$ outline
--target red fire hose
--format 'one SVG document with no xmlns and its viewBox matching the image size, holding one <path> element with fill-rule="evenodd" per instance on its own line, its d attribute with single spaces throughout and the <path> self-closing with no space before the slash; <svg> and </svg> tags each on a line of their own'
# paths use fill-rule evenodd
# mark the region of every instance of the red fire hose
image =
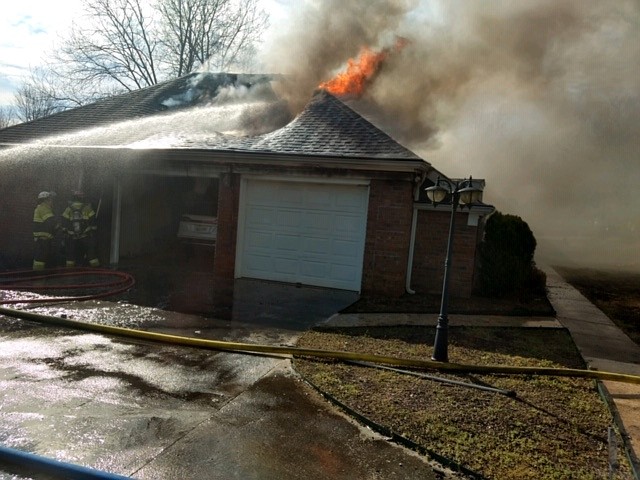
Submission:
<svg viewBox="0 0 640 480">
<path fill-rule="evenodd" d="M 88 293 L 72 296 L 68 295 L 22 299 L 0 299 L 0 304 L 40 303 L 47 302 L 80 301 L 102 298 L 124 292 L 131 288 L 135 283 L 134 277 L 127 273 L 109 269 L 89 268 L 65 268 L 39 271 L 27 270 L 20 271 L 0 272 L 0 290 L 9 290 L 13 291 L 27 290 L 31 292 L 48 291 L 62 292 L 83 290 Z"/>
</svg>

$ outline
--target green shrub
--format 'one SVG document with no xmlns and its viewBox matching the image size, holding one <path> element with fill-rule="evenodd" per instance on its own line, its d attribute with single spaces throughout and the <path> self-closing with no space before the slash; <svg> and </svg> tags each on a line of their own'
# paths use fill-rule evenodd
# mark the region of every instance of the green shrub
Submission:
<svg viewBox="0 0 640 480">
<path fill-rule="evenodd" d="M 531 288 L 544 288 L 544 273 L 536 268 L 533 261 L 536 244 L 535 238 L 527 223 L 517 216 L 495 212 L 486 223 L 484 238 L 480 246 L 480 291 L 483 295 L 493 297 L 502 297 L 514 294 L 519 294 Z"/>
</svg>

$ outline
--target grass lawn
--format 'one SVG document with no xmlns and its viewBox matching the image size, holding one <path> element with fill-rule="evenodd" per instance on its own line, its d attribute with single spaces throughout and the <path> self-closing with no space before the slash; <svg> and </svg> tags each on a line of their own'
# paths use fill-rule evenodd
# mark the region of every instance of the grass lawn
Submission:
<svg viewBox="0 0 640 480">
<path fill-rule="evenodd" d="M 607 429 L 614 425 L 612 417 L 593 380 L 558 377 L 492 375 L 459 375 L 422 372 L 431 375 L 516 391 L 516 397 L 442 383 L 396 372 L 343 363 L 296 358 L 294 368 L 313 384 L 356 412 L 406 438 L 425 451 L 434 452 L 486 478 L 497 479 L 609 479 Z M 449 337 L 450 362 L 471 364 L 584 368 L 584 364 L 568 333 L 561 329 L 486 328 L 451 327 Z M 343 329 L 317 329 L 304 334 L 297 345 L 304 347 L 341 350 L 424 359 L 431 357 L 435 331 L 433 327 L 363 327 Z M 558 271 L 634 339 L 640 343 L 640 274 L 555 267 Z M 533 297 L 496 301 L 475 297 L 471 299 L 450 299 L 450 313 L 521 315 L 554 315 L 553 309 L 545 298 Z M 436 313 L 439 307 L 439 296 L 421 297 L 412 296 L 388 302 L 378 299 L 362 299 L 342 312 L 410 312 Z M 618 459 L 621 464 L 615 479 L 633 479 L 624 451 L 619 446 Z"/>
</svg>

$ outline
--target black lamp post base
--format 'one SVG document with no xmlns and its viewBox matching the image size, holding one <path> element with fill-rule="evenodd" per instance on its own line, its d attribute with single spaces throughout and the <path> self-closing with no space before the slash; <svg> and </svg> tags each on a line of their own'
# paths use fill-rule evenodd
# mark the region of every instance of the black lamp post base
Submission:
<svg viewBox="0 0 640 480">
<path fill-rule="evenodd" d="M 442 362 L 448 362 L 448 318 L 441 315 L 438 319 L 434 344 L 434 349 L 432 357 L 432 360 Z"/>
</svg>

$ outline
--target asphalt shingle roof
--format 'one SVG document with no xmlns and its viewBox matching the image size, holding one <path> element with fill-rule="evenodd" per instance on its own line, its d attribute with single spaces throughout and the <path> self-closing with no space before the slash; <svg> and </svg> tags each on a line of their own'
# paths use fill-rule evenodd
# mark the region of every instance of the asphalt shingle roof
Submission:
<svg viewBox="0 0 640 480">
<path fill-rule="evenodd" d="M 419 157 L 398 143 L 335 97 L 324 91 L 318 91 L 300 115 L 285 127 L 263 136 L 254 143 L 253 149 L 287 153 L 322 155 L 332 155 L 361 157 L 419 159 Z"/>
<path fill-rule="evenodd" d="M 195 73 L 149 87 L 105 98 L 96 102 L 60 112 L 46 117 L 0 129 L 0 143 L 24 143 L 36 140 L 41 140 L 46 137 L 80 131 L 89 128 L 145 117 L 204 103 L 216 95 L 222 87 L 229 85 L 251 85 L 269 80 L 266 75 L 253 75 L 218 73 Z"/>
<path fill-rule="evenodd" d="M 93 146 L 119 146 L 124 147 L 226 150 L 299 155 L 382 159 L 421 160 L 418 156 L 400 144 L 337 98 L 324 91 L 316 92 L 301 113 L 292 120 L 275 97 L 253 104 L 253 122 L 268 115 L 280 116 L 278 127 L 247 134 L 245 112 L 240 110 L 229 112 L 221 110 L 225 105 L 207 105 L 217 96 L 221 85 L 250 85 L 269 80 L 266 76 L 206 74 L 199 77 L 191 75 L 163 84 L 111 98 L 31 122 L 0 130 L 0 143 L 23 143 L 34 140 L 41 144 Z M 67 134 L 61 137 L 49 137 L 53 134 Z M 198 115 L 199 121 L 188 121 Z"/>
</svg>

